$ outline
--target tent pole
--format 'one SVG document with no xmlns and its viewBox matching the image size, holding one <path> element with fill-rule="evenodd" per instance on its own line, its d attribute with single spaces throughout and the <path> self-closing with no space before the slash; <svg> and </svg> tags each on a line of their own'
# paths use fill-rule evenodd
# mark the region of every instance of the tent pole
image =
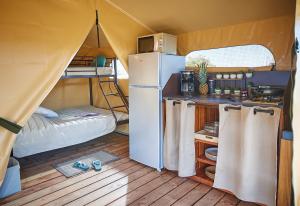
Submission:
<svg viewBox="0 0 300 206">
<path fill-rule="evenodd" d="M 98 10 L 96 10 L 96 24 L 97 34 L 97 38 L 98 48 L 100 48 L 100 44 L 99 31 L 99 23 L 98 14 Z"/>
<path fill-rule="evenodd" d="M 93 89 L 92 82 L 92 78 L 89 78 L 89 93 L 90 101 L 90 105 L 93 106 Z"/>
</svg>

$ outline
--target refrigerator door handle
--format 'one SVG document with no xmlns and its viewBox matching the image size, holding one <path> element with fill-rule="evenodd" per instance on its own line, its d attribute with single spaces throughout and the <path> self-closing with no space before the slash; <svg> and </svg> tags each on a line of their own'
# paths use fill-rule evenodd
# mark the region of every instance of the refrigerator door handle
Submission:
<svg viewBox="0 0 300 206">
<path fill-rule="evenodd" d="M 151 88 L 155 89 L 162 90 L 162 87 L 160 86 L 151 86 L 137 85 L 129 85 L 129 88 Z"/>
</svg>

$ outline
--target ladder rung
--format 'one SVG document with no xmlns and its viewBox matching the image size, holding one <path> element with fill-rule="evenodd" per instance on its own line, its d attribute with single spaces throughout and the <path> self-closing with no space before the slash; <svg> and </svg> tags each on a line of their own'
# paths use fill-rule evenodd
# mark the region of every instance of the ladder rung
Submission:
<svg viewBox="0 0 300 206">
<path fill-rule="evenodd" d="M 119 96 L 119 93 L 107 93 L 109 94 L 105 94 L 105 96 Z"/>
<path fill-rule="evenodd" d="M 127 120 L 122 120 L 117 122 L 117 125 L 120 125 L 129 123 L 129 122 L 128 118 Z"/>
<path fill-rule="evenodd" d="M 126 107 L 125 105 L 122 105 L 118 106 L 110 107 L 113 109 L 119 108 Z"/>
<path fill-rule="evenodd" d="M 99 78 L 111 77 L 115 77 L 115 75 L 111 74 L 112 75 L 106 74 L 108 75 L 99 75 Z"/>
<path fill-rule="evenodd" d="M 101 80 L 98 82 L 102 83 L 106 83 L 109 82 L 113 83 L 115 81 L 111 80 L 107 80 L 103 81 Z"/>
</svg>

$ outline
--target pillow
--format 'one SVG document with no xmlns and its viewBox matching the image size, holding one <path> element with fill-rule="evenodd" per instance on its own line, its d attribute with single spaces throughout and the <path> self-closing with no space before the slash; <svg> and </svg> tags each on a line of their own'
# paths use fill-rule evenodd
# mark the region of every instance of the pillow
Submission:
<svg viewBox="0 0 300 206">
<path fill-rule="evenodd" d="M 60 116 L 55 112 L 54 111 L 40 106 L 34 113 L 39 114 L 47 118 L 55 118 Z"/>
</svg>

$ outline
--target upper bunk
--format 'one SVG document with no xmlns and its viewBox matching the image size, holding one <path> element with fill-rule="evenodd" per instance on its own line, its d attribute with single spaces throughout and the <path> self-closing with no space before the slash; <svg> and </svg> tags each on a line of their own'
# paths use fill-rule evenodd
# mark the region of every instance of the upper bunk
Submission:
<svg viewBox="0 0 300 206">
<path fill-rule="evenodd" d="M 102 77 L 114 77 L 115 74 L 117 74 L 116 69 L 116 59 L 114 58 L 106 58 L 106 59 L 105 63 L 101 65 L 98 61 L 97 63 L 97 58 L 92 56 L 76 56 L 71 62 L 64 72 L 61 78 L 61 79 L 76 78 L 92 78 L 101 76 Z"/>
</svg>

